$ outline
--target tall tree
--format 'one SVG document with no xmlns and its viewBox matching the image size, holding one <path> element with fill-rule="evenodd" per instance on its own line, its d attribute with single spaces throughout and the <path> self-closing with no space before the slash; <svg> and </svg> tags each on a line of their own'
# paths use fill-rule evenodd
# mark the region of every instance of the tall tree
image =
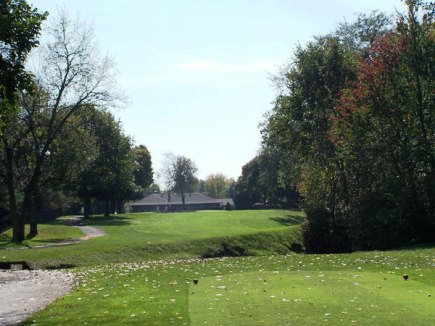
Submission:
<svg viewBox="0 0 435 326">
<path fill-rule="evenodd" d="M 284 90 L 278 95 L 274 108 L 263 127 L 264 146 L 270 152 L 280 155 L 280 178 L 297 182 L 307 217 L 303 232 L 306 249 L 313 252 L 338 251 L 354 249 L 384 248 L 415 241 L 433 241 L 435 232 L 434 209 L 434 142 L 433 95 L 434 57 L 433 3 L 414 0 L 407 0 L 408 16 L 400 16 L 396 28 L 392 29 L 382 16 L 360 17 L 357 24 L 340 26 L 338 33 L 318 38 L 303 48 L 299 47 L 295 53 L 295 60 L 286 73 L 278 79 Z"/>
<path fill-rule="evenodd" d="M 8 125 L 3 143 L 3 155 L 5 170 L 5 178 L 8 182 L 9 194 L 9 204 L 11 208 L 11 215 L 14 222 L 13 233 L 13 242 L 21 242 L 24 238 L 24 222 L 27 218 L 30 222 L 30 235 L 37 235 L 37 221 L 33 209 L 34 195 L 41 178 L 43 165 L 53 143 L 69 120 L 81 111 L 92 106 L 103 108 L 115 104 L 120 98 L 113 85 L 113 63 L 107 56 L 101 56 L 94 40 L 91 27 L 81 22 L 72 22 L 65 13 L 61 13 L 57 20 L 52 25 L 45 45 L 42 59 L 44 63 L 41 71 L 37 72 L 37 81 L 42 91 L 31 96 L 36 97 L 42 94 L 43 98 L 33 100 L 39 107 L 29 110 L 23 102 L 22 109 L 17 116 L 17 120 L 25 120 L 28 127 L 28 133 L 38 144 L 29 155 L 33 156 L 33 164 L 29 166 L 28 177 L 21 187 L 24 194 L 23 204 L 21 210 L 21 214 L 17 214 L 15 195 L 17 187 L 14 168 L 16 152 L 14 147 L 18 140 L 13 138 L 15 125 Z M 43 112 L 46 122 L 44 130 L 41 135 L 32 128 L 35 112 Z M 26 98 L 25 93 L 22 98 Z"/>
<path fill-rule="evenodd" d="M 148 151 L 147 147 L 143 145 L 140 145 L 133 148 L 136 166 L 134 174 L 135 183 L 139 186 L 144 190 L 148 188 L 153 182 L 153 172 L 150 152 Z"/>
<path fill-rule="evenodd" d="M 349 207 L 348 198 L 348 182 L 344 161 L 336 152 L 336 146 L 329 133 L 334 120 L 338 114 L 335 109 L 343 91 L 356 80 L 359 62 L 358 57 L 367 57 L 367 50 L 379 34 L 385 33 L 389 27 L 389 18 L 375 12 L 368 16 L 360 15 L 354 24 L 342 24 L 336 32 L 323 37 L 318 37 L 303 47 L 298 47 L 294 53 L 294 60 L 286 72 L 277 79 L 282 89 L 276 100 L 275 106 L 263 126 L 263 143 L 266 151 L 279 158 L 279 180 L 288 184 L 296 184 L 303 197 L 303 207 L 307 216 L 307 222 L 304 228 L 305 244 L 308 251 L 337 251 L 350 249 L 347 239 L 347 225 L 345 209 Z"/>
<path fill-rule="evenodd" d="M 174 162 L 173 162 L 171 174 L 174 185 L 173 190 L 179 193 L 181 197 L 183 206 L 185 205 L 185 194 L 192 191 L 197 181 L 196 175 L 198 170 L 194 162 L 190 159 L 184 156 L 177 156 Z"/>
<path fill-rule="evenodd" d="M 90 112 L 87 112 L 84 118 L 91 134 L 95 140 L 97 153 L 94 158 L 89 164 L 88 168 L 81 172 L 79 184 L 79 196 L 84 199 L 85 218 L 88 218 L 91 212 L 90 206 L 92 198 L 98 198 L 104 202 L 106 216 L 115 210 L 122 211 L 122 201 L 136 191 L 134 179 L 137 166 L 135 153 L 131 148 L 131 140 L 123 132 L 119 121 L 116 121 L 112 114 L 94 109 Z"/>
<path fill-rule="evenodd" d="M 343 45 L 336 36 L 318 37 L 304 48 L 300 47 L 296 48 L 294 62 L 285 76 L 286 84 L 282 92 L 277 98 L 275 106 L 263 130 L 264 144 L 268 151 L 281 158 L 279 163 L 280 179 L 287 184 L 299 185 L 299 189 L 304 191 L 303 207 L 306 213 L 308 222 L 313 226 L 318 222 L 325 226 L 321 232 L 315 232 L 321 238 L 325 238 L 323 242 L 328 243 L 329 250 L 335 250 L 336 239 L 340 238 L 339 231 L 343 222 L 336 209 L 337 199 L 337 183 L 345 177 L 341 172 L 341 162 L 336 159 L 334 144 L 328 137 L 328 131 L 330 127 L 330 120 L 334 113 L 334 107 L 342 91 L 355 77 L 356 62 L 354 54 L 349 48 Z M 316 193 L 315 200 L 309 200 L 314 197 Z"/>
<path fill-rule="evenodd" d="M 250 209 L 257 203 L 261 204 L 268 207 L 286 207 L 288 208 L 297 206 L 298 196 L 296 193 L 295 185 L 285 183 L 283 178 L 279 178 L 279 159 L 266 151 L 263 151 L 249 162 L 242 167 L 242 174 L 238 179 L 235 185 L 235 201 L 237 208 L 244 209 Z"/>
<path fill-rule="evenodd" d="M 206 194 L 211 197 L 216 198 L 223 198 L 229 196 L 229 189 L 234 180 L 228 178 L 224 175 L 220 173 L 212 174 L 206 177 L 204 181 L 204 189 Z"/>
<path fill-rule="evenodd" d="M 337 115 L 331 133 L 336 142 L 338 153 L 343 158 L 350 181 L 348 185 L 352 190 L 349 197 L 351 210 L 347 212 L 349 228 L 355 247 L 366 249 L 396 246 L 406 242 L 431 241 L 435 238 L 434 187 L 435 183 L 434 168 L 434 125 L 433 77 L 435 73 L 433 56 L 428 54 L 434 52 L 435 48 L 433 24 L 433 11 L 426 12 L 419 21 L 416 13 L 423 8 L 421 1 L 407 1 L 409 15 L 400 17 L 396 31 L 378 38 L 371 46 L 368 59 L 362 60 L 359 69 L 357 83 L 344 92 L 336 109 Z"/>
</svg>

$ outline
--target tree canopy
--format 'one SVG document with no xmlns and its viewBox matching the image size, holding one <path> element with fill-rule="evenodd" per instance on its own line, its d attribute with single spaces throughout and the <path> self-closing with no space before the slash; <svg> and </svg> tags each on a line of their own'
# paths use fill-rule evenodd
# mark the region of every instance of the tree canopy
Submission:
<svg viewBox="0 0 435 326">
<path fill-rule="evenodd" d="M 25 68 L 25 64 L 27 57 L 31 50 L 39 45 L 39 37 L 42 23 L 46 18 L 48 14 L 38 12 L 37 8 L 33 8 L 24 0 L 2 0 L 0 3 L 0 132 L 5 124 L 9 122 L 16 110 L 17 103 L 17 91 L 22 90 L 31 90 L 32 86 L 32 75 Z"/>
<path fill-rule="evenodd" d="M 434 197 L 435 182 L 434 171 L 434 100 L 433 96 L 434 50 L 433 7 L 421 1 L 407 0 L 408 15 L 399 15 L 395 28 L 389 18 L 375 12 L 369 16 L 361 15 L 355 24 L 342 24 L 335 33 L 316 38 L 305 46 L 296 47 L 293 61 L 282 75 L 277 77 L 281 90 L 276 99 L 274 109 L 270 112 L 262 126 L 264 151 L 278 154 L 279 180 L 296 184 L 303 198 L 302 205 L 308 219 L 303 229 L 306 249 L 311 252 L 342 251 L 391 247 L 403 244 L 435 240 Z"/>
</svg>

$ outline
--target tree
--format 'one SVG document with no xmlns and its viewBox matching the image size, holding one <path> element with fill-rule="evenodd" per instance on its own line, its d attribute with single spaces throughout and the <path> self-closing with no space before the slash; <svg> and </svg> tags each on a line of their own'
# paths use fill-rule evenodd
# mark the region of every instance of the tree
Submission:
<svg viewBox="0 0 435 326">
<path fill-rule="evenodd" d="M 174 184 L 173 190 L 179 193 L 181 197 L 183 206 L 185 205 L 185 194 L 192 191 L 197 181 L 196 174 L 198 170 L 194 162 L 190 159 L 186 157 L 182 156 L 177 156 L 172 166 L 171 176 Z"/>
<path fill-rule="evenodd" d="M 32 102 L 38 106 L 30 107 L 23 103 L 20 113 L 16 116 L 16 120 L 25 121 L 27 135 L 33 138 L 37 145 L 28 153 L 32 158 L 33 163 L 29 168 L 26 180 L 21 187 L 24 197 L 21 214 L 17 213 L 15 194 L 17 187 L 14 167 L 16 159 L 16 144 L 21 141 L 13 136 L 14 125 L 10 124 L 4 134 L 8 136 L 3 139 L 3 163 L 9 191 L 9 203 L 14 224 L 13 231 L 13 242 L 21 242 L 24 238 L 24 222 L 27 217 L 30 221 L 30 235 L 37 235 L 37 221 L 34 212 L 34 196 L 42 175 L 42 168 L 52 145 L 61 132 L 67 122 L 81 111 L 93 106 L 100 108 L 104 108 L 115 104 L 120 98 L 113 85 L 113 64 L 109 58 L 101 56 L 93 38 L 92 28 L 81 22 L 73 23 L 65 13 L 61 13 L 58 20 L 54 22 L 50 29 L 47 42 L 44 46 L 42 59 L 44 63 L 41 71 L 37 72 L 38 92 L 32 95 Z M 34 115 L 44 113 L 45 125 L 42 133 L 35 132 L 33 127 Z M 22 99 L 26 99 L 27 95 L 23 93 Z"/>
<path fill-rule="evenodd" d="M 393 20 L 382 12 L 374 11 L 368 15 L 363 13 L 359 14 L 355 22 L 351 23 L 346 22 L 340 23 L 338 28 L 335 32 L 334 35 L 338 37 L 344 45 L 349 47 L 363 58 L 367 58 L 369 54 L 370 48 L 379 36 L 387 34 L 393 27 Z"/>
<path fill-rule="evenodd" d="M 242 175 L 238 179 L 235 188 L 235 204 L 238 209 L 251 209 L 255 203 L 263 202 L 263 195 L 259 188 L 258 179 L 260 174 L 259 161 L 258 157 L 256 157 L 242 167 Z"/>
<path fill-rule="evenodd" d="M 388 31 L 389 19 L 383 15 L 375 12 L 368 16 L 360 15 L 354 24 L 342 24 L 336 32 L 322 37 L 318 37 L 304 47 L 298 46 L 294 53 L 294 60 L 282 76 L 277 77 L 281 90 L 276 99 L 274 108 L 263 125 L 263 143 L 266 151 L 279 159 L 277 179 L 284 183 L 296 185 L 303 198 L 302 205 L 308 218 L 303 230 L 305 246 L 308 251 L 349 251 L 347 216 L 346 212 L 349 207 L 349 182 L 343 158 L 337 154 L 337 148 L 329 133 L 334 120 L 338 114 L 335 109 L 343 91 L 356 81 L 359 62 L 358 57 L 367 57 L 366 51 L 379 35 Z"/>
<path fill-rule="evenodd" d="M 224 175 L 220 173 L 212 174 L 206 177 L 204 181 L 204 187 L 205 193 L 209 196 L 213 198 L 220 198 L 229 197 L 229 189 L 234 180 L 228 178 Z"/>
<path fill-rule="evenodd" d="M 48 13 L 39 13 L 37 9 L 32 7 L 23 0 L 2 0 L 0 3 L 0 137 L 3 132 L 4 125 L 9 122 L 16 110 L 17 104 L 17 99 L 16 94 L 18 90 L 31 90 L 32 86 L 32 75 L 25 68 L 25 64 L 28 54 L 39 44 L 38 40 L 42 23 L 46 18 Z"/>
<path fill-rule="evenodd" d="M 134 174 L 135 184 L 139 186 L 144 190 L 148 188 L 153 182 L 153 172 L 152 167 L 151 156 L 146 146 L 140 145 L 133 148 L 135 158 L 136 168 Z"/>
<path fill-rule="evenodd" d="M 298 197 L 295 191 L 294 185 L 284 183 L 279 177 L 279 160 L 270 153 L 263 151 L 249 162 L 242 167 L 242 174 L 238 179 L 235 185 L 235 199 L 236 207 L 242 209 L 251 209 L 255 204 L 259 204 L 265 207 L 286 207 L 288 208 L 297 206 Z"/>
<path fill-rule="evenodd" d="M 78 188 L 78 194 L 84 201 L 84 215 L 87 219 L 91 213 L 91 198 L 98 198 L 104 202 L 104 212 L 106 216 L 116 210 L 121 212 L 123 201 L 139 190 L 134 182 L 137 171 L 136 153 L 132 148 L 131 140 L 122 131 L 120 122 L 115 120 L 112 114 L 94 109 L 89 109 L 84 116 L 85 122 L 91 135 L 95 140 L 95 147 L 97 154 L 92 161 L 89 162 L 88 168 L 81 172 Z"/>
<path fill-rule="evenodd" d="M 337 151 L 344 161 L 349 181 L 349 205 L 353 209 L 347 211 L 350 233 L 355 247 L 365 249 L 386 248 L 407 243 L 435 240 L 434 201 L 434 141 L 433 131 L 435 127 L 433 116 L 434 108 L 433 93 L 434 57 L 426 54 L 433 52 L 435 48 L 433 24 L 433 11 L 428 11 L 421 16 L 422 20 L 417 19 L 417 12 L 423 8 L 421 1 L 407 1 L 409 15 L 399 17 L 396 31 L 379 37 L 373 42 L 367 59 L 362 59 L 359 68 L 357 82 L 343 93 L 336 108 L 337 114 L 331 133 L 337 147 Z"/>
<path fill-rule="evenodd" d="M 274 107 L 263 126 L 263 144 L 268 152 L 279 156 L 279 179 L 298 183 L 307 220 L 303 227 L 304 244 L 308 252 L 321 252 L 384 248 L 422 241 L 433 241 L 435 237 L 434 188 L 434 108 L 433 87 L 434 65 L 434 41 L 433 4 L 415 0 L 407 0 L 408 16 L 399 16 L 396 28 L 392 29 L 382 16 L 360 17 L 356 24 L 341 26 L 338 32 L 316 40 L 296 49 L 294 61 L 285 74 L 277 78 L 282 88 Z"/>
<path fill-rule="evenodd" d="M 198 181 L 196 175 L 198 170 L 194 162 L 190 159 L 184 156 L 176 155 L 172 153 L 166 153 L 162 167 L 158 174 L 158 178 L 163 186 L 165 191 L 167 191 L 169 196 L 169 202 L 170 200 L 170 192 L 175 191 L 181 195 L 183 207 L 185 204 L 185 194 L 193 191 Z"/>
<path fill-rule="evenodd" d="M 169 196 L 174 187 L 173 171 L 173 167 L 175 163 L 176 159 L 177 156 L 173 153 L 169 152 L 170 153 L 165 153 L 164 156 L 161 166 L 160 170 L 158 171 L 156 175 L 162 190 L 168 192 Z"/>
<path fill-rule="evenodd" d="M 336 36 L 317 37 L 304 48 L 298 47 L 294 53 L 295 59 L 293 64 L 285 75 L 285 87 L 277 98 L 274 109 L 270 115 L 263 129 L 263 142 L 267 151 L 279 158 L 279 179 L 285 184 L 292 185 L 298 185 L 304 196 L 303 206 L 307 216 L 307 221 L 312 224 L 318 221 L 327 226 L 325 232 L 315 233 L 321 238 L 327 238 L 324 242 L 330 243 L 329 250 L 336 250 L 336 239 L 340 238 L 340 231 L 343 221 L 336 211 L 337 197 L 337 185 L 339 181 L 345 183 L 344 176 L 341 172 L 341 162 L 336 159 L 334 144 L 328 137 L 328 131 L 330 127 L 330 120 L 334 113 L 334 107 L 342 91 L 348 83 L 355 79 L 356 60 L 353 52 L 347 47 L 343 45 Z M 314 193 L 316 200 L 311 201 Z"/>
</svg>

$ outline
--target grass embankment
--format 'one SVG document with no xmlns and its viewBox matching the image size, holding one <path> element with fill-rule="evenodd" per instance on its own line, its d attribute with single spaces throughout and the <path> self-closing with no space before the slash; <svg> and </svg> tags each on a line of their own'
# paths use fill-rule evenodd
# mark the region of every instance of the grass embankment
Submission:
<svg viewBox="0 0 435 326">
<path fill-rule="evenodd" d="M 300 211 L 270 210 L 259 210 L 257 211 L 210 211 L 162 214 L 156 213 L 129 214 L 112 216 L 108 218 L 96 217 L 85 223 L 89 225 L 93 225 L 105 231 L 109 235 L 93 239 L 77 244 L 67 246 L 21 250 L 13 250 L 1 251 L 0 261 L 26 261 L 32 268 L 54 268 L 64 266 L 79 266 L 163 259 L 250 255 L 257 254 L 289 253 L 292 243 L 298 243 L 300 239 L 298 224 L 304 219 Z M 42 235 L 53 226 L 41 224 L 39 228 Z M 39 235 L 26 244 L 39 244 Z M 11 246 L 3 241 L 0 248 Z M 49 241 L 48 237 L 43 235 L 44 241 Z M 78 230 L 75 228 L 64 226 L 64 228 Z M 51 240 L 59 240 L 57 235 Z"/>
<path fill-rule="evenodd" d="M 19 245 L 11 243 L 12 235 L 12 229 L 0 234 L 0 249 L 12 249 L 21 247 L 38 246 L 44 245 L 49 243 L 53 243 L 66 240 L 78 239 L 83 235 L 81 231 L 77 228 L 72 227 L 67 225 L 61 220 L 57 220 L 48 224 L 41 224 L 38 228 L 39 234 L 35 237 L 27 238 Z M 26 224 L 25 231 L 26 235 L 29 231 L 29 226 Z"/>
</svg>

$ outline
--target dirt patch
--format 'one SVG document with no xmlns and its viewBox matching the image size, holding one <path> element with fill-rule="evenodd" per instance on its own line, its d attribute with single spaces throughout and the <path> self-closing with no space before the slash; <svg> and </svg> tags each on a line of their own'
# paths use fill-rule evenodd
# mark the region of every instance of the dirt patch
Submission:
<svg viewBox="0 0 435 326">
<path fill-rule="evenodd" d="M 71 274 L 55 271 L 37 271 L 20 270 L 16 271 L 10 270 L 0 270 L 0 291 L 1 295 L 0 306 L 0 325 L 14 325 L 18 324 L 34 313 L 44 308 L 53 301 L 69 292 L 72 288 L 73 284 L 73 278 Z"/>
</svg>

